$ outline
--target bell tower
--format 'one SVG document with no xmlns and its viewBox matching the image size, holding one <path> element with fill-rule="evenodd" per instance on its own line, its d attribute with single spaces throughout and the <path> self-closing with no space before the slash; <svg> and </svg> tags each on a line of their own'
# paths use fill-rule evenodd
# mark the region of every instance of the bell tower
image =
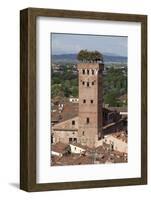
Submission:
<svg viewBox="0 0 151 200">
<path fill-rule="evenodd" d="M 80 139 L 80 143 L 94 148 L 96 140 L 100 139 L 102 136 L 102 84 L 102 73 L 104 66 L 103 61 L 98 61 L 100 62 L 81 62 L 78 64 L 79 82 L 79 123 L 78 134 Z"/>
</svg>

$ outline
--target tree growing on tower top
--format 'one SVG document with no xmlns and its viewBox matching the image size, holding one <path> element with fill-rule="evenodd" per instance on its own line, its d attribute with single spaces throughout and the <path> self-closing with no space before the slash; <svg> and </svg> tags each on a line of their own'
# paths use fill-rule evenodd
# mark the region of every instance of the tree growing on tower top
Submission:
<svg viewBox="0 0 151 200">
<path fill-rule="evenodd" d="M 84 62 L 103 62 L 103 55 L 98 51 L 87 51 L 87 49 L 83 50 L 82 50 L 78 53 L 77 58 L 79 61 Z"/>
</svg>

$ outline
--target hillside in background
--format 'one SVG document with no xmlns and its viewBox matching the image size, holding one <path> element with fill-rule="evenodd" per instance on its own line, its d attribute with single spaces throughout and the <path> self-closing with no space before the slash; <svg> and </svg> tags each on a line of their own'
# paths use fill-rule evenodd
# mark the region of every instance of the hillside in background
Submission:
<svg viewBox="0 0 151 200">
<path fill-rule="evenodd" d="M 77 56 L 77 54 L 61 54 L 57 55 L 52 55 L 52 63 L 78 63 Z M 121 63 L 126 64 L 127 62 L 127 57 L 115 55 L 113 53 L 113 55 L 109 53 L 106 53 L 103 55 L 104 61 L 105 64 L 110 63 Z"/>
</svg>

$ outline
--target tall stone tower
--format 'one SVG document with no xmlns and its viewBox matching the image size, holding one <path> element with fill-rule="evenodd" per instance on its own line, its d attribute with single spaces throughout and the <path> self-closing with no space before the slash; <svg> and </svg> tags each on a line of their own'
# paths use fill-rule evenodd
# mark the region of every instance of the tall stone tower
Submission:
<svg viewBox="0 0 151 200">
<path fill-rule="evenodd" d="M 86 145 L 90 147 L 94 147 L 95 145 L 96 140 L 100 139 L 102 136 L 102 73 L 104 66 L 103 61 L 101 62 L 82 62 L 78 64 L 79 80 L 79 124 L 78 133 L 80 140 L 81 144 Z"/>
</svg>

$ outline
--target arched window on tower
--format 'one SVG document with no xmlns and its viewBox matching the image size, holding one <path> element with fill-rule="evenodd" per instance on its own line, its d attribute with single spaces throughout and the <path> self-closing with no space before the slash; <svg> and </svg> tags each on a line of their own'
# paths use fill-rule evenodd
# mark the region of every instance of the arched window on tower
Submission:
<svg viewBox="0 0 151 200">
<path fill-rule="evenodd" d="M 94 70 L 92 68 L 92 75 L 94 75 Z"/>
<path fill-rule="evenodd" d="M 93 100 L 90 100 L 91 104 L 93 104 Z"/>
<path fill-rule="evenodd" d="M 92 85 L 94 85 L 94 81 L 92 81 Z"/>
<path fill-rule="evenodd" d="M 88 125 L 90 121 L 88 117 L 86 118 L 86 122 Z"/>
<path fill-rule="evenodd" d="M 82 73 L 85 74 L 85 70 L 83 68 Z"/>
<path fill-rule="evenodd" d="M 89 70 L 88 68 L 87 73 L 89 76 Z"/>
<path fill-rule="evenodd" d="M 89 82 L 87 82 L 87 87 L 89 87 Z"/>
</svg>

